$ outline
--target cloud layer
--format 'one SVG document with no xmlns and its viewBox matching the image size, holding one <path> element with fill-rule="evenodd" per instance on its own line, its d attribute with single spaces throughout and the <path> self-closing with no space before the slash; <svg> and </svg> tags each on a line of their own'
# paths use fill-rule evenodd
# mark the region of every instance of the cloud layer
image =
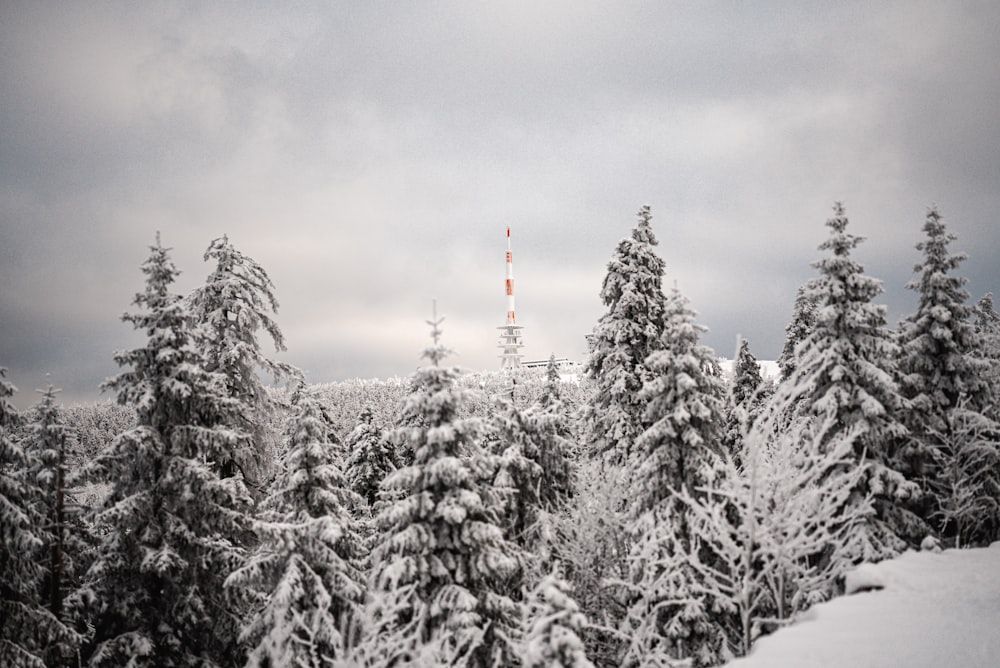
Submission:
<svg viewBox="0 0 1000 668">
<path fill-rule="evenodd" d="M 857 251 L 868 273 L 883 279 L 892 322 L 914 308 L 907 290 L 926 206 L 936 201 L 970 259 L 962 266 L 974 298 L 1000 287 L 995 254 L 1000 246 L 1000 49 L 992 28 L 1000 21 L 1000 5 L 984 2 L 814 3 L 618 3 L 296 3 L 294 7 L 160 3 L 7 3 L 0 11 L 0 346 L 0 361 L 23 391 L 54 382 L 70 401 L 93 399 L 99 382 L 116 371 L 110 354 L 139 340 L 118 318 L 143 285 L 139 268 L 158 229 L 184 273 L 177 288 L 186 293 L 208 275 L 200 257 L 211 239 L 224 234 L 267 269 L 277 287 L 288 361 L 304 368 L 312 381 L 410 373 L 420 362 L 432 297 L 446 317 L 445 341 L 460 352 L 456 362 L 473 369 L 496 367 L 496 326 L 502 324 L 504 228 L 513 227 L 518 309 L 529 357 L 582 357 L 585 335 L 603 310 L 597 296 L 607 260 L 642 204 L 650 204 L 668 273 L 711 329 L 705 341 L 727 356 L 741 332 L 761 359 L 777 356 L 797 286 L 810 277 L 833 201 L 845 201 L 853 232 L 869 238 Z M 20 406 L 36 400 L 31 392 L 21 392 Z"/>
</svg>

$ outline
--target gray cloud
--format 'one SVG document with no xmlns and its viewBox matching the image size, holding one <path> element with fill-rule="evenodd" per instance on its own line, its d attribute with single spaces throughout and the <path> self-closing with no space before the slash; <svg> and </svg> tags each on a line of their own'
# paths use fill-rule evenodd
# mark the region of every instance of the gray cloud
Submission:
<svg viewBox="0 0 1000 668">
<path fill-rule="evenodd" d="M 158 229 L 183 272 L 177 291 L 188 292 L 209 273 L 200 256 L 211 239 L 224 233 L 269 271 L 277 287 L 289 351 L 280 357 L 305 368 L 313 381 L 409 373 L 420 361 L 432 297 L 446 316 L 445 341 L 461 353 L 454 361 L 471 368 L 494 367 L 496 331 L 505 310 L 502 288 L 504 228 L 513 226 L 519 317 L 526 328 L 526 355 L 581 357 L 584 337 L 603 310 L 597 297 L 607 260 L 641 204 L 650 203 L 668 273 L 712 329 L 705 342 L 727 355 L 741 332 L 761 358 L 777 356 L 797 286 L 810 277 L 833 201 L 845 201 L 853 232 L 869 238 L 857 252 L 868 273 L 883 279 L 892 323 L 911 309 L 915 298 L 907 290 L 926 205 L 936 201 L 970 258 L 964 266 L 974 298 L 1000 286 L 993 254 L 998 246 L 1000 49 L 990 31 L 1000 17 L 995 2 L 700 4 L 531 4 L 315 3 L 288 7 L 107 3 L 82 7 L 32 3 L 7 4 L 0 14 L 0 362 L 23 389 L 42 385 L 47 370 L 68 390 L 63 399 L 86 399 L 114 368 L 110 353 L 137 340 L 117 318 L 142 286 L 139 268 Z"/>
</svg>

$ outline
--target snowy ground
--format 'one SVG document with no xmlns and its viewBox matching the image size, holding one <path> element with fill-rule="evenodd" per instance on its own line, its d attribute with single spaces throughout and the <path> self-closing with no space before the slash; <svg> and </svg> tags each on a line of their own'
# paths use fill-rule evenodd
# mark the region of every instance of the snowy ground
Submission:
<svg viewBox="0 0 1000 668">
<path fill-rule="evenodd" d="M 855 593 L 814 607 L 797 623 L 757 642 L 749 657 L 726 664 L 730 668 L 946 668 L 995 668 L 1000 666 L 1000 541 L 989 548 L 966 550 L 949 550 L 942 553 L 908 552 L 892 561 L 866 566 L 847 583 L 877 585 L 884 589 Z"/>
</svg>

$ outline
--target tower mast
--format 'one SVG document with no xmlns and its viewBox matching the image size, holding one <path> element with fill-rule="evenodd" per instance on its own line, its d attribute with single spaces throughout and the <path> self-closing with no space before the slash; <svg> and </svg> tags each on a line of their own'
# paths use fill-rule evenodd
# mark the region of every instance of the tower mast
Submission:
<svg viewBox="0 0 1000 668">
<path fill-rule="evenodd" d="M 500 339 L 498 347 L 502 349 L 500 370 L 518 368 L 521 364 L 522 355 L 519 350 L 523 345 L 521 333 L 522 327 L 516 324 L 514 293 L 513 266 L 510 233 L 509 225 L 507 229 L 506 274 L 505 286 L 507 302 L 506 324 L 499 327 L 500 333 Z"/>
</svg>

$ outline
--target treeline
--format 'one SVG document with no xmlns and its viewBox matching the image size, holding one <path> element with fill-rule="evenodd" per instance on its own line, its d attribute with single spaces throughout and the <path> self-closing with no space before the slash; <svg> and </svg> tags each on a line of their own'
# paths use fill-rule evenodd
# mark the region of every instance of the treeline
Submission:
<svg viewBox="0 0 1000 668">
<path fill-rule="evenodd" d="M 892 330 L 875 299 L 882 289 L 850 255 L 859 242 L 838 203 L 812 279 L 798 292 L 776 383 L 764 380 L 746 340 L 739 345 L 732 377 L 726 379 L 685 296 L 662 288 L 665 272 L 647 207 L 613 254 L 600 294 L 607 309 L 595 326 L 585 372 L 567 382 L 556 367 L 505 374 L 467 374 L 448 364 L 439 320 L 433 320 L 424 365 L 410 378 L 308 386 L 296 368 L 268 360 L 257 341 L 261 329 L 282 350 L 273 287 L 264 269 L 221 237 L 204 254 L 215 265 L 204 285 L 185 297 L 170 292 L 176 272 L 159 238 L 143 268 L 147 281 L 128 320 L 148 336 L 144 346 L 115 356 L 124 371 L 107 383 L 119 405 L 59 410 L 51 387 L 34 410 L 20 416 L 0 399 L 0 572 L 0 665 L 431 666 L 712 666 L 748 652 L 755 640 L 841 590 L 843 573 L 857 563 L 888 558 L 910 547 L 981 545 L 1000 534 L 1000 436 L 996 399 L 1000 390 L 1000 321 L 988 296 L 971 306 L 940 213 L 928 211 L 912 288 L 918 295 L 917 311 Z M 284 389 L 263 387 L 259 372 L 269 372 Z M 1 399 L 15 392 L 0 376 Z"/>
</svg>

